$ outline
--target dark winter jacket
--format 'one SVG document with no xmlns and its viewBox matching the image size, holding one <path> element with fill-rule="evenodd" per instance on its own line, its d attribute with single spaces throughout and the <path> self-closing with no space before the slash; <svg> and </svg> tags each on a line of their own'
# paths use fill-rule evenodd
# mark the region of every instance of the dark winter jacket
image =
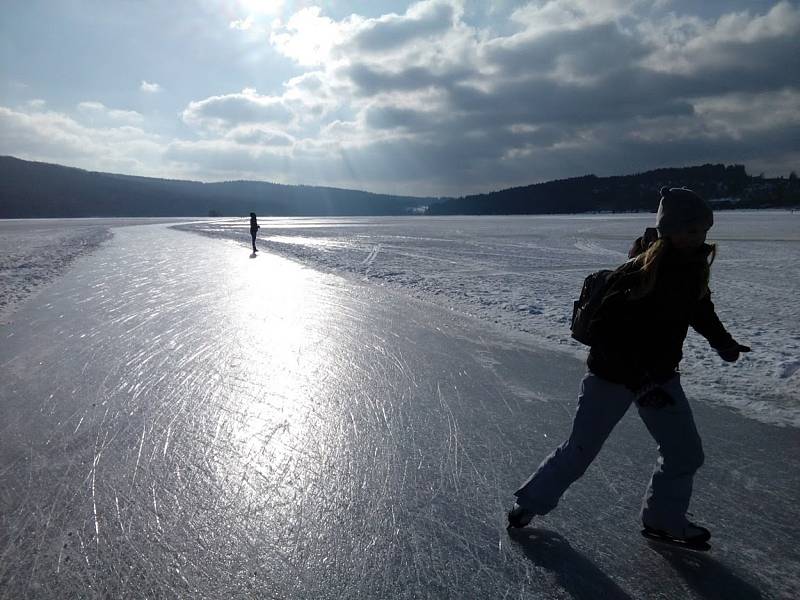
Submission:
<svg viewBox="0 0 800 600">
<path fill-rule="evenodd" d="M 690 325 L 708 340 L 714 349 L 728 348 L 735 343 L 718 318 L 708 291 L 701 293 L 705 286 L 703 265 L 712 248 L 705 245 L 692 256 L 686 257 L 671 249 L 663 256 L 654 290 L 642 298 L 632 299 L 631 293 L 642 276 L 630 261 L 618 269 L 611 292 L 601 306 L 591 325 L 598 341 L 592 346 L 587 362 L 589 370 L 600 377 L 636 389 L 649 382 L 663 383 L 675 374 L 682 356 L 682 347 Z"/>
</svg>

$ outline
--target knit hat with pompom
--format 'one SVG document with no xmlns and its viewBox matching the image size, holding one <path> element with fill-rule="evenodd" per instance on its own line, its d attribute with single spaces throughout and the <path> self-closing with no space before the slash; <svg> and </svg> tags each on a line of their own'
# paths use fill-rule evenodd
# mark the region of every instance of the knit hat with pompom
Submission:
<svg viewBox="0 0 800 600">
<path fill-rule="evenodd" d="M 661 197 L 658 209 L 656 225 L 660 237 L 662 237 L 681 232 L 693 227 L 708 229 L 713 225 L 713 212 L 709 204 L 696 193 L 688 188 L 673 188 L 663 187 L 660 191 Z"/>
</svg>

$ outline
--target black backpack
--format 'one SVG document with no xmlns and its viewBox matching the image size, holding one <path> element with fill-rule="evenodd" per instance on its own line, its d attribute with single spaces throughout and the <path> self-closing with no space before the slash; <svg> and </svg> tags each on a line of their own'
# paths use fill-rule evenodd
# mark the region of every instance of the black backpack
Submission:
<svg viewBox="0 0 800 600">
<path fill-rule="evenodd" d="M 603 269 L 589 274 L 585 279 L 578 300 L 574 301 L 570 328 L 572 338 L 588 346 L 592 346 L 595 341 L 592 334 L 592 323 L 598 310 L 611 287 L 616 270 Z"/>
</svg>

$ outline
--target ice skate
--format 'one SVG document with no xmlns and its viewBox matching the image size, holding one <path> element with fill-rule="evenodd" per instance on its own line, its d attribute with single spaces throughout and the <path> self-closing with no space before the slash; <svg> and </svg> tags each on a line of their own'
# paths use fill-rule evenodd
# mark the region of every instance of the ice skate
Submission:
<svg viewBox="0 0 800 600">
<path fill-rule="evenodd" d="M 509 510 L 507 515 L 508 519 L 508 528 L 522 528 L 528 525 L 532 520 L 535 514 L 530 511 L 515 503 L 513 507 Z"/>
<path fill-rule="evenodd" d="M 707 550 L 711 548 L 708 542 L 711 536 L 710 530 L 690 522 L 689 522 L 679 530 L 671 531 L 651 527 L 645 524 L 641 532 L 644 537 L 655 541 L 667 543 L 681 547 L 697 550 Z"/>
</svg>

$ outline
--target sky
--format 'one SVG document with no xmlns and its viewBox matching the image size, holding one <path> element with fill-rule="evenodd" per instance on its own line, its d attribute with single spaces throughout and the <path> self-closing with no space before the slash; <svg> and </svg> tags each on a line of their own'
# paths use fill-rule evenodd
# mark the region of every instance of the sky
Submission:
<svg viewBox="0 0 800 600">
<path fill-rule="evenodd" d="M 752 175 L 785 176 L 800 166 L 800 3 L 786 1 L 696 0 L 423 0 L 415 3 L 390 0 L 317 1 L 267 0 L 3 0 L 0 24 L 0 155 L 126 174 L 207 181 L 247 179 L 293 184 L 323 185 L 416 196 L 450 196 L 477 193 L 586 174 L 621 175 L 656 168 L 711 163 L 743 164 Z"/>
</svg>

